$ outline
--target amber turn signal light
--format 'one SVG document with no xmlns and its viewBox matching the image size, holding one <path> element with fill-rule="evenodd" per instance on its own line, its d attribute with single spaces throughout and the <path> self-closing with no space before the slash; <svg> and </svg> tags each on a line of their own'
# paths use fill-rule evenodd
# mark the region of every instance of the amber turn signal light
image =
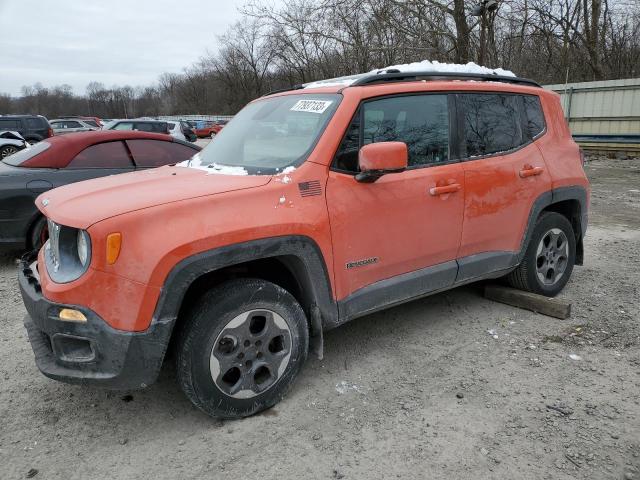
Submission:
<svg viewBox="0 0 640 480">
<path fill-rule="evenodd" d="M 112 233 L 107 236 L 106 247 L 106 258 L 107 264 L 112 265 L 116 262 L 119 256 L 121 248 L 122 237 L 122 233 Z"/>
<path fill-rule="evenodd" d="M 77 310 L 64 308 L 60 310 L 59 315 L 59 319 L 64 321 L 79 322 L 86 322 L 87 320 L 86 316 L 81 312 Z"/>
</svg>

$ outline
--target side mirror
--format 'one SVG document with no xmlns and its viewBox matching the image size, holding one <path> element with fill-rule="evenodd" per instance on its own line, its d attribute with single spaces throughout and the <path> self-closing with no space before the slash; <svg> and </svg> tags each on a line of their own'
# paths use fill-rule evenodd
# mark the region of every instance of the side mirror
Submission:
<svg viewBox="0 0 640 480">
<path fill-rule="evenodd" d="M 403 142 L 380 142 L 366 145 L 359 150 L 359 165 L 360 171 L 355 178 L 358 182 L 365 183 L 370 183 L 374 182 L 385 174 L 402 172 L 407 168 L 408 162 L 408 152 L 407 145 Z"/>
</svg>

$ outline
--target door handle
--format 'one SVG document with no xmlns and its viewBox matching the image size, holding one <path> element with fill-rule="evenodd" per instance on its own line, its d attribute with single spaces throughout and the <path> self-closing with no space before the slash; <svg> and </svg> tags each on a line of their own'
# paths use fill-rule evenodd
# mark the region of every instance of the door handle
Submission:
<svg viewBox="0 0 640 480">
<path fill-rule="evenodd" d="M 444 186 L 430 188 L 429 193 L 433 196 L 441 195 L 450 193 L 454 193 L 458 191 L 462 188 L 460 184 L 455 183 Z"/>
<path fill-rule="evenodd" d="M 519 174 L 521 178 L 525 178 L 535 176 L 542 174 L 542 173 L 544 169 L 541 167 L 533 167 L 530 165 L 525 165 L 522 170 L 520 170 Z"/>
</svg>

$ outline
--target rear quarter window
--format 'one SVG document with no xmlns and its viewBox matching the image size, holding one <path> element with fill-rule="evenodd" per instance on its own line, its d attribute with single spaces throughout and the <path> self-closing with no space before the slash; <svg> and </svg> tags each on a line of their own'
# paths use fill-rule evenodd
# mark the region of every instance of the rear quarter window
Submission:
<svg viewBox="0 0 640 480">
<path fill-rule="evenodd" d="M 539 97 L 532 95 L 523 95 L 523 99 L 526 127 L 526 134 L 529 139 L 534 139 L 545 130 L 545 121 Z"/>
<path fill-rule="evenodd" d="M 46 122 L 44 119 L 40 118 L 27 118 L 26 121 L 27 128 L 32 129 L 40 129 L 47 128 Z"/>
<path fill-rule="evenodd" d="M 197 150 L 181 144 L 168 141 L 143 139 L 139 140 L 127 140 L 127 144 L 134 158 L 135 163 L 138 167 L 145 168 L 158 167 L 183 161 L 192 157 L 197 151 Z"/>
</svg>

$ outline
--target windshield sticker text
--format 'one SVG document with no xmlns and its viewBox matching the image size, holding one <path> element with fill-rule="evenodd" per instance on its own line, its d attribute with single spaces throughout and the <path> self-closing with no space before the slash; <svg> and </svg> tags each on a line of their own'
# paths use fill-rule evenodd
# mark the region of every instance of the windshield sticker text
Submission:
<svg viewBox="0 0 640 480">
<path fill-rule="evenodd" d="M 322 114 L 334 101 L 312 100 L 300 100 L 289 110 L 294 111 L 315 113 Z"/>
</svg>

